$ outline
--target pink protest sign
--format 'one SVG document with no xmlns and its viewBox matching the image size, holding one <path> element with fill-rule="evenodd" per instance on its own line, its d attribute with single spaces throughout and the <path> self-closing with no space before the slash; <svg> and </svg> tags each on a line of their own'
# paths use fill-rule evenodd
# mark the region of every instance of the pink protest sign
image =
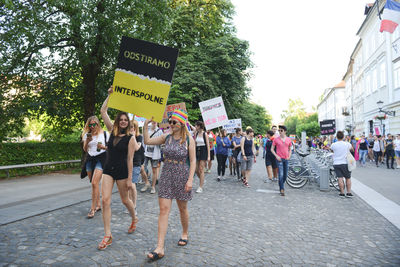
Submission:
<svg viewBox="0 0 400 267">
<path fill-rule="evenodd" d="M 218 97 L 216 98 L 210 99 L 206 101 L 200 102 L 199 104 L 203 119 L 206 129 L 209 130 L 228 124 L 229 121 L 226 112 L 222 98 L 223 97 Z"/>
</svg>

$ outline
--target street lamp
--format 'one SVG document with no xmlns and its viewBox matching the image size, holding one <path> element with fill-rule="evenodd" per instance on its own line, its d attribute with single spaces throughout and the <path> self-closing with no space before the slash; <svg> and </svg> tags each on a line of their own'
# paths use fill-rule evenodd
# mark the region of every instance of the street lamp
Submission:
<svg viewBox="0 0 400 267">
<path fill-rule="evenodd" d="M 380 113 L 383 113 L 390 116 L 395 116 L 395 111 L 387 111 L 382 109 L 383 105 L 384 102 L 380 100 L 377 102 L 378 108 Z"/>
</svg>

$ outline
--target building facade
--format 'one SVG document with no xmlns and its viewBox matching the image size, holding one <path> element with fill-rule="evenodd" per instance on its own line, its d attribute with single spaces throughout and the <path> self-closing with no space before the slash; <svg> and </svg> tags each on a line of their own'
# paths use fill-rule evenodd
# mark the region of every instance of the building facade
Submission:
<svg viewBox="0 0 400 267">
<path fill-rule="evenodd" d="M 318 115 L 318 119 L 320 122 L 326 120 L 335 120 L 336 126 L 336 130 L 346 130 L 346 119 L 343 114 L 343 110 L 347 105 L 346 101 L 345 88 L 345 82 L 343 81 L 332 88 L 329 88 L 325 90 L 320 102 L 317 107 Z"/>
<path fill-rule="evenodd" d="M 347 71 L 343 78 L 346 83 L 345 91 L 346 99 L 346 107 L 348 111 L 346 121 L 350 122 L 351 133 L 357 136 L 370 133 L 377 134 L 400 134 L 400 27 L 398 27 L 393 34 L 379 31 L 381 22 L 378 16 L 378 7 L 376 3 L 369 8 L 365 19 L 357 33 L 360 38 L 351 56 Z M 394 116 L 387 116 L 384 119 L 384 113 L 380 112 L 378 102 L 383 102 L 382 106 L 382 110 L 395 112 Z M 379 10 L 382 10 L 386 1 L 379 1 Z"/>
</svg>

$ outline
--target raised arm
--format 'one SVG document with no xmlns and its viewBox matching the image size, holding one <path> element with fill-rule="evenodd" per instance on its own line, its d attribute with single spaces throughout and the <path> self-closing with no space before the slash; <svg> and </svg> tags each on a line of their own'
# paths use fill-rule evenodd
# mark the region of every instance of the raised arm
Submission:
<svg viewBox="0 0 400 267">
<path fill-rule="evenodd" d="M 104 122 L 106 126 L 108 131 L 111 132 L 113 127 L 113 123 L 111 121 L 107 112 L 108 108 L 108 102 L 110 95 L 113 91 L 112 87 L 111 86 L 108 90 L 108 95 L 103 104 L 101 108 L 101 115 Z"/>
<path fill-rule="evenodd" d="M 148 132 L 148 124 L 152 121 L 153 117 L 150 121 L 146 119 L 146 120 L 144 123 L 143 130 L 143 134 L 144 144 L 149 145 L 161 145 L 165 143 L 166 136 L 169 134 L 164 134 L 160 136 L 150 138 Z"/>
</svg>

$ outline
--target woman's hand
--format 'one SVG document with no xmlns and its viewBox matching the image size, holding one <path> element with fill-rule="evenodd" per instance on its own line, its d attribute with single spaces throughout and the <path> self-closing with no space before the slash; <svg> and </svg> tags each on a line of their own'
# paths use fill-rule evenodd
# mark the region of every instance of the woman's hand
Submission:
<svg viewBox="0 0 400 267">
<path fill-rule="evenodd" d="M 247 161 L 247 158 L 244 154 L 243 159 L 245 161 Z"/>
<path fill-rule="evenodd" d="M 128 177 L 127 182 L 127 189 L 129 190 L 133 188 L 132 177 Z"/>
<path fill-rule="evenodd" d="M 144 123 L 144 126 L 142 126 L 148 128 L 148 124 L 153 122 L 154 117 L 150 117 L 152 118 L 150 120 L 146 119 Z"/>
<path fill-rule="evenodd" d="M 279 156 L 276 156 L 276 158 L 280 163 L 281 159 Z"/>
<path fill-rule="evenodd" d="M 108 93 L 109 95 L 113 93 L 113 88 L 111 85 L 108 90 Z"/>
<path fill-rule="evenodd" d="M 185 192 L 189 192 L 192 190 L 193 184 L 193 182 L 190 178 L 185 185 Z"/>
</svg>

